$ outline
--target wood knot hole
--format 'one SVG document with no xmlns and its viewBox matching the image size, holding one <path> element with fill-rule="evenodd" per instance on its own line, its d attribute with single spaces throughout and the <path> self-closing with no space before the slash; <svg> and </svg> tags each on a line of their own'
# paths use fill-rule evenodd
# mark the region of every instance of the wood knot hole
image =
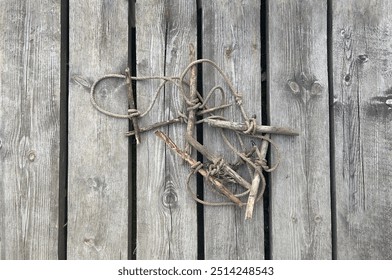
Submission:
<svg viewBox="0 0 392 280">
<path fill-rule="evenodd" d="M 298 94 L 300 93 L 300 88 L 298 84 L 294 81 L 293 80 L 289 80 L 287 83 L 287 84 L 291 90 L 293 94 L 297 95 Z"/>
<path fill-rule="evenodd" d="M 350 39 L 351 37 L 351 32 L 346 32 L 346 31 L 345 29 L 341 29 L 340 33 L 343 38 L 346 39 Z"/>
<path fill-rule="evenodd" d="M 36 158 L 36 152 L 33 150 L 32 150 L 27 153 L 27 157 L 30 162 L 34 162 Z"/>
<path fill-rule="evenodd" d="M 344 77 L 344 81 L 348 83 L 348 81 L 349 83 L 351 79 L 351 75 L 350 74 L 346 74 Z"/>
<path fill-rule="evenodd" d="M 90 189 L 94 191 L 103 192 L 104 192 L 107 190 L 108 186 L 106 182 L 105 178 L 96 177 L 92 177 L 87 179 L 87 184 Z"/>
<path fill-rule="evenodd" d="M 317 214 L 314 218 L 314 220 L 316 223 L 320 223 L 322 221 L 322 217 L 318 215 Z"/>
<path fill-rule="evenodd" d="M 364 54 L 360 54 L 362 55 L 358 55 L 358 58 L 359 62 L 364 63 L 366 63 L 368 60 L 368 55 Z"/>
<path fill-rule="evenodd" d="M 227 58 L 230 58 L 233 51 L 233 49 L 229 47 L 230 48 L 226 48 L 225 50 L 225 54 Z"/>
<path fill-rule="evenodd" d="M 323 87 L 319 81 L 316 81 L 312 84 L 310 93 L 313 95 L 320 95 L 322 93 L 323 89 Z"/>
<path fill-rule="evenodd" d="M 164 207 L 169 208 L 171 209 L 176 207 L 178 203 L 178 197 L 174 187 L 172 184 L 173 183 L 168 183 L 168 185 L 165 189 L 162 196 L 162 202 L 164 206 Z"/>
</svg>

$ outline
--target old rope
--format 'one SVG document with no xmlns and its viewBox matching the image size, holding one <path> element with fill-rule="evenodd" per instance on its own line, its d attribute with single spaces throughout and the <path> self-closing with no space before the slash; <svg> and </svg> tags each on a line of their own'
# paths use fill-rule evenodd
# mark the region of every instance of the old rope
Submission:
<svg viewBox="0 0 392 280">
<path fill-rule="evenodd" d="M 166 76 L 155 76 L 137 77 L 131 76 L 129 68 L 125 69 L 125 74 L 108 74 L 95 81 L 90 90 L 90 99 L 92 106 L 100 112 L 111 117 L 131 120 L 133 125 L 133 131 L 126 132 L 126 136 L 135 135 L 136 141 L 140 143 L 140 134 L 176 123 L 185 124 L 187 128 L 184 137 L 186 145 L 184 149 L 179 148 L 170 138 L 160 131 L 155 132 L 164 142 L 184 160 L 190 164 L 191 169 L 185 183 L 192 197 L 196 202 L 210 206 L 236 205 L 241 206 L 246 205 L 246 219 L 252 218 L 254 203 L 260 201 L 264 193 L 266 186 L 264 172 L 272 172 L 278 167 L 280 160 L 280 155 L 278 147 L 271 139 L 269 133 L 289 135 L 299 135 L 294 131 L 288 128 L 271 127 L 257 125 L 256 115 L 249 117 L 245 109 L 243 94 L 237 92 L 231 81 L 216 63 L 208 59 L 195 59 L 195 49 L 191 44 L 190 49 L 190 63 L 179 76 L 170 77 Z M 128 102 L 129 108 L 127 114 L 113 113 L 101 107 L 96 101 L 95 92 L 98 84 L 107 79 L 123 79 L 128 88 Z M 177 112 L 178 116 L 172 119 L 154 123 L 148 126 L 139 128 L 138 119 L 142 118 L 152 111 L 155 104 L 167 84 L 171 84 L 177 89 L 182 99 L 183 109 Z M 194 137 L 196 125 L 204 123 L 217 127 L 223 142 L 238 159 L 233 163 L 228 163 L 224 158 L 209 151 L 207 146 L 200 144 Z M 197 72 L 196 65 L 207 64 L 217 71 L 224 81 L 225 87 L 221 85 L 214 85 L 203 98 L 196 88 Z M 148 107 L 143 112 L 136 108 L 132 88 L 132 81 L 139 82 L 147 82 L 153 80 L 160 80 L 159 85 L 155 91 Z M 216 192 L 229 201 L 213 202 L 201 200 L 191 188 L 190 180 L 195 173 L 200 173 L 204 178 L 205 182 Z M 242 123 L 229 120 L 217 113 L 233 106 L 239 109 Z M 274 148 L 277 160 L 271 167 L 267 162 L 266 155 L 269 144 Z M 192 158 L 192 147 L 202 154 L 206 161 L 203 163 Z M 210 107 L 207 103 L 211 104 L 212 97 L 220 94 L 221 103 Z M 232 131 L 239 144 L 237 145 L 230 141 L 226 131 Z M 231 185 L 240 186 L 240 192 L 233 193 L 230 189 Z M 249 138 L 254 140 L 247 141 L 253 144 L 246 149 L 245 140 Z M 247 203 L 239 199 L 248 195 Z M 247 174 L 241 175 L 247 169 Z M 260 131 L 267 133 L 263 135 Z"/>
</svg>

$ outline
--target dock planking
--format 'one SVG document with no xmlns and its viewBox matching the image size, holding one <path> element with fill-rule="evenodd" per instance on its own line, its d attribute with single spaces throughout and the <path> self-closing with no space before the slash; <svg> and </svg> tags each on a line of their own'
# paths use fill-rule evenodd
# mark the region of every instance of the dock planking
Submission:
<svg viewBox="0 0 392 280">
<path fill-rule="evenodd" d="M 243 1 L 234 1 L 223 0 L 219 1 L 202 1 L 201 5 L 202 13 L 202 57 L 215 61 L 222 69 L 243 96 L 245 110 L 251 115 L 255 114 L 257 122 L 261 125 L 261 52 L 260 25 L 260 9 L 260 1 L 251 0 Z M 245 221 L 245 207 L 240 208 L 236 206 L 215 207 L 205 206 L 204 213 L 205 259 L 264 259 L 264 236 L 263 203 L 259 202 L 255 205 L 254 214 L 252 220 Z M 203 132 L 203 141 L 208 144 L 208 148 L 216 153 L 221 155 L 229 162 L 235 162 L 236 158 L 229 147 L 225 146 L 220 135 L 220 130 L 205 125 Z M 203 91 L 206 95 L 215 85 L 226 86 L 216 70 L 209 66 L 203 66 Z M 232 121 L 238 121 L 242 119 L 238 109 L 228 108 L 222 115 Z M 217 201 L 219 197 L 205 183 L 204 187 L 205 191 L 204 198 L 208 201 Z M 213 99 L 214 104 L 220 104 L 221 98 L 218 93 Z M 227 133 L 229 138 L 234 141 L 235 137 L 233 133 Z M 228 102 L 235 102 L 233 100 L 228 97 Z M 245 144 L 249 146 L 250 142 L 248 139 Z M 235 145 L 239 146 L 238 141 Z"/>
<path fill-rule="evenodd" d="M 71 0 L 69 6 L 69 119 L 68 193 L 67 259 L 128 259 L 128 139 L 124 134 L 128 129 L 128 120 L 112 118 L 97 111 L 90 103 L 90 86 L 100 77 L 108 73 L 124 73 L 128 58 L 128 1 L 105 1 L 91 0 L 82 2 Z M 96 90 L 96 99 L 101 106 L 113 112 L 126 114 L 128 106 L 125 81 L 120 79 L 106 79 L 98 84 Z"/>
<path fill-rule="evenodd" d="M 0 77 L 0 259 L 58 259 L 58 193 L 59 189 L 60 121 L 60 2 L 43 0 L 37 1 L 1 1 L 0 6 L 0 24 L 2 28 L 0 35 L 0 62 L 1 66 Z"/>
<path fill-rule="evenodd" d="M 185 182 L 191 168 L 176 155 L 153 133 L 146 133 L 141 135 L 141 144 L 137 145 L 137 238 L 136 255 L 137 259 L 197 259 L 197 212 L 195 203 L 187 191 Z M 190 62 L 189 51 L 189 44 L 196 46 L 196 4 L 191 1 L 181 1 L 177 0 L 163 1 L 148 0 L 135 3 L 137 76 L 179 76 Z M 153 109 L 144 117 L 140 119 L 140 127 L 178 117 L 178 112 L 183 110 L 183 100 L 175 86 L 167 84 L 155 104 Z M 148 108 L 161 81 L 142 81 L 137 83 L 137 102 L 139 111 L 143 112 Z M 186 127 L 182 124 L 176 124 L 160 128 L 164 133 L 169 135 L 183 150 L 185 146 L 184 136 Z M 193 176 L 190 182 L 191 188 L 195 190 L 196 180 Z"/>
<path fill-rule="evenodd" d="M 329 126 L 329 102 L 327 56 L 327 1 L 290 1 L 278 0 L 269 2 L 268 11 L 268 80 L 269 118 L 271 125 L 290 127 L 301 134 L 295 137 L 271 136 L 283 156 L 277 171 L 271 174 L 270 220 L 271 224 L 271 259 L 332 259 L 331 224 Z M 276 160 L 276 153 L 272 153 L 272 161 Z"/>
<path fill-rule="evenodd" d="M 335 133 L 334 140 L 336 189 L 336 258 L 341 259 L 392 259 L 391 219 L 392 181 L 391 147 L 392 134 L 391 130 L 392 70 L 391 63 L 392 59 L 391 36 L 392 17 L 390 13 L 392 6 L 391 1 L 344 1 L 332 0 L 332 25 L 333 88 L 333 105 Z"/>
</svg>

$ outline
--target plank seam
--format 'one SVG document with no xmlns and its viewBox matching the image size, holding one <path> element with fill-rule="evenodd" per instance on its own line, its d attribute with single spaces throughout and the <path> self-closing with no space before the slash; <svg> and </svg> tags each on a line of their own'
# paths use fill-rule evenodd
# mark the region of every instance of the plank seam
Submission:
<svg viewBox="0 0 392 280">
<path fill-rule="evenodd" d="M 260 36 L 261 66 L 262 74 L 261 81 L 262 85 L 261 90 L 262 100 L 261 104 L 262 123 L 264 125 L 270 125 L 269 120 L 268 101 L 266 73 L 267 69 L 267 55 L 268 57 L 267 48 L 267 27 L 268 23 L 267 14 L 268 1 L 262 1 L 260 7 Z M 269 231 L 270 225 L 269 209 L 270 183 L 270 173 L 264 171 L 266 186 L 263 198 L 263 204 L 264 226 L 264 258 L 268 261 L 270 258 L 270 235 Z M 270 151 L 268 151 L 266 158 L 268 162 L 272 162 L 271 161 Z"/>
<path fill-rule="evenodd" d="M 61 2 L 60 14 L 61 33 L 60 82 L 60 149 L 59 172 L 59 201 L 58 236 L 58 259 L 63 260 L 67 259 L 67 221 L 68 217 L 67 208 L 67 196 L 68 174 L 68 97 L 69 93 L 68 89 L 69 71 L 69 0 L 65 0 Z"/>
<path fill-rule="evenodd" d="M 333 40 L 332 42 L 333 34 L 333 18 L 332 0 L 327 0 L 327 50 L 328 68 L 329 110 L 329 120 L 330 158 L 330 171 L 331 213 L 331 229 L 332 251 L 332 259 L 337 259 L 337 233 L 336 200 L 336 193 L 335 158 L 335 138 L 334 115 L 334 108 L 333 103 L 334 99 L 333 82 Z"/>
<path fill-rule="evenodd" d="M 135 137 L 129 137 L 128 158 L 128 259 L 136 260 L 136 244 L 137 222 L 136 209 L 137 205 L 136 194 L 137 189 L 136 186 L 136 172 L 137 164 L 136 160 L 137 156 L 136 142 Z M 128 12 L 128 26 L 129 24 L 128 33 L 128 64 L 131 72 L 131 76 L 137 76 L 136 71 L 136 37 L 135 14 L 135 1 L 129 1 Z M 136 109 L 137 107 L 137 91 L 136 82 L 132 82 L 132 88 Z M 129 119 L 129 130 L 132 131 L 132 121 Z"/>
<path fill-rule="evenodd" d="M 198 202 L 197 207 L 197 233 L 198 255 L 198 260 L 205 260 L 204 237 L 204 206 Z M 197 32 L 196 36 L 197 40 L 197 59 L 203 59 L 202 44 L 202 11 L 201 0 L 196 0 L 197 10 Z M 203 177 L 198 173 L 196 177 L 196 182 L 197 194 L 200 199 L 204 200 L 204 186 Z M 200 64 L 198 65 L 197 84 L 197 90 L 203 97 L 203 78 L 202 65 Z M 197 139 L 199 143 L 203 144 L 203 124 L 198 124 L 196 127 Z M 197 161 L 203 162 L 203 157 L 201 153 L 197 151 Z M 198 120 L 202 118 L 199 115 Z"/>
</svg>

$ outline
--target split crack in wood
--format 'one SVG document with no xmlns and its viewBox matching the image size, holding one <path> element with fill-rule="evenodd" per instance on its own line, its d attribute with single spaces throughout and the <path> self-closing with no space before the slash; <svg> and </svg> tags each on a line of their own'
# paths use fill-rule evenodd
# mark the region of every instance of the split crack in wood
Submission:
<svg viewBox="0 0 392 280">
<path fill-rule="evenodd" d="M 276 169 L 280 161 L 279 150 L 276 145 L 270 138 L 270 134 L 275 134 L 291 136 L 296 136 L 300 134 L 289 128 L 258 125 L 255 117 L 248 117 L 243 105 L 243 95 L 237 92 L 231 82 L 220 67 L 213 61 L 206 59 L 196 60 L 195 49 L 191 43 L 189 50 L 190 63 L 178 77 L 157 76 L 137 77 L 132 77 L 128 67 L 125 71 L 125 75 L 119 74 L 111 74 L 100 77 L 90 88 L 90 101 L 94 108 L 109 116 L 117 118 L 128 119 L 132 122 L 133 130 L 125 133 L 126 136 L 134 136 L 137 144 L 141 142 L 140 134 L 165 126 L 177 123 L 186 123 L 185 142 L 185 148 L 182 149 L 161 131 L 155 131 L 156 136 L 163 140 L 170 149 L 176 153 L 186 162 L 190 164 L 192 170 L 187 179 L 186 185 L 194 200 L 199 203 L 210 206 L 236 205 L 241 207 L 246 205 L 245 214 L 245 219 L 252 219 L 255 203 L 261 199 L 266 187 L 266 181 L 263 172 L 271 172 Z M 154 123 L 144 127 L 139 127 L 138 120 L 148 114 L 152 109 L 162 90 L 169 83 L 177 87 L 184 102 L 186 113 L 179 111 L 176 118 Z M 127 86 L 128 101 L 129 105 L 128 114 L 119 114 L 110 112 L 101 107 L 95 100 L 95 89 L 98 83 L 105 79 L 112 78 L 124 79 Z M 199 143 L 195 137 L 196 125 L 204 123 L 218 129 L 224 142 L 238 158 L 237 162 L 233 164 L 226 162 L 224 158 L 211 152 L 206 146 Z M 207 64 L 213 67 L 222 77 L 234 102 L 225 104 L 227 95 L 223 87 L 218 85 L 213 87 L 204 99 L 197 90 L 197 64 Z M 141 112 L 136 108 L 132 86 L 132 81 L 148 81 L 151 80 L 162 80 L 149 106 L 145 111 Z M 189 186 L 190 178 L 195 172 L 202 175 L 207 183 L 213 186 L 218 192 L 229 200 L 225 202 L 209 202 L 199 199 Z M 216 115 L 217 111 L 225 109 L 236 105 L 241 114 L 243 122 L 230 121 L 220 115 Z M 278 155 L 278 160 L 274 166 L 269 167 L 265 158 L 270 144 L 274 147 Z M 254 144 L 250 150 L 245 150 L 243 136 L 251 137 L 259 140 L 260 146 Z M 232 131 L 240 143 L 241 151 L 231 143 L 225 133 L 227 130 Z M 210 107 L 206 106 L 210 98 L 219 93 L 221 94 L 222 103 Z M 192 148 L 200 152 L 208 162 L 202 163 L 192 158 Z M 249 182 L 241 175 L 237 171 L 241 165 L 246 165 L 251 181 Z M 242 186 L 243 192 L 234 194 L 230 189 L 229 185 Z M 247 202 L 243 202 L 240 198 L 247 195 Z M 184 79 L 189 74 L 189 82 Z M 195 118 L 199 116 L 199 121 Z"/>
</svg>

